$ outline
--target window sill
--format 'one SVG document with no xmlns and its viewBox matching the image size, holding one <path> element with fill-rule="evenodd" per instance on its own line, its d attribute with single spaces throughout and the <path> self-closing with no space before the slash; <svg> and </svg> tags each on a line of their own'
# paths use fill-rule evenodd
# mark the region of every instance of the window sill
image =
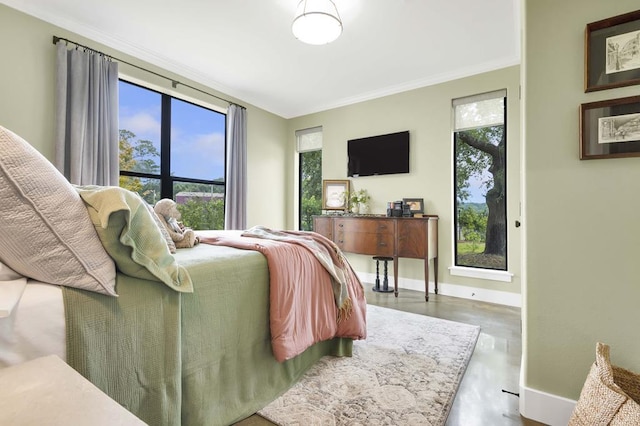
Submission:
<svg viewBox="0 0 640 426">
<path fill-rule="evenodd" d="M 486 269 L 463 267 L 457 266 L 453 266 L 448 268 L 451 275 L 482 279 L 489 280 L 507 282 L 512 282 L 513 274 L 506 271 L 501 271 Z"/>
</svg>

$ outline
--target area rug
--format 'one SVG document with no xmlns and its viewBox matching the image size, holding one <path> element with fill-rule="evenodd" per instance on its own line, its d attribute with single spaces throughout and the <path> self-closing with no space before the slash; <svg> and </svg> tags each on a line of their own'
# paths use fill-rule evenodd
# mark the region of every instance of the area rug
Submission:
<svg viewBox="0 0 640 426">
<path fill-rule="evenodd" d="M 263 417 L 281 426 L 305 425 L 444 425 L 460 382 L 474 349 L 480 331 L 480 327 L 375 306 L 367 305 L 367 339 L 363 341 L 354 341 L 353 357 L 324 357 L 310 369 L 298 383 L 279 398 L 257 413 Z"/>
</svg>

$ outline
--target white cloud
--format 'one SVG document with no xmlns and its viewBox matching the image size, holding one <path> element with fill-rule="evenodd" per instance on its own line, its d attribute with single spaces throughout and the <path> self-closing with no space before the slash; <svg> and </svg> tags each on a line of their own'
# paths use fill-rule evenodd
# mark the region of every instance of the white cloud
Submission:
<svg viewBox="0 0 640 426">
<path fill-rule="evenodd" d="M 220 133 L 214 133 L 191 135 L 187 136 L 182 132 L 178 131 L 174 131 L 174 136 L 181 135 L 185 135 L 180 139 L 176 139 L 172 141 L 173 158 L 178 161 L 172 163 L 172 171 L 179 176 L 183 176 L 205 178 L 217 178 L 222 177 L 224 169 L 224 159 L 225 143 L 224 134 Z"/>
<path fill-rule="evenodd" d="M 209 134 L 197 135 L 193 143 L 193 149 L 205 151 L 215 156 L 220 157 L 224 157 L 224 145 L 225 143 L 224 134 L 218 133 L 211 133 Z"/>
<path fill-rule="evenodd" d="M 131 131 L 135 134 L 137 139 L 141 139 L 150 140 L 159 143 L 160 137 L 160 121 L 150 113 L 143 112 L 139 112 L 129 116 L 124 116 L 120 118 L 119 128 Z"/>
</svg>

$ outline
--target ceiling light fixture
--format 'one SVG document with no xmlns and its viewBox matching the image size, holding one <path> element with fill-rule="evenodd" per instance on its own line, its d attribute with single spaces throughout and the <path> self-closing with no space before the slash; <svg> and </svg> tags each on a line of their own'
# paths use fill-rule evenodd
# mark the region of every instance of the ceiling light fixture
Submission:
<svg viewBox="0 0 640 426">
<path fill-rule="evenodd" d="M 335 5 L 332 0 L 301 0 L 298 5 L 294 20 L 292 26 L 292 32 L 296 38 L 305 43 L 316 45 L 320 45 L 330 43 L 339 37 L 342 31 L 342 23 Z"/>
</svg>

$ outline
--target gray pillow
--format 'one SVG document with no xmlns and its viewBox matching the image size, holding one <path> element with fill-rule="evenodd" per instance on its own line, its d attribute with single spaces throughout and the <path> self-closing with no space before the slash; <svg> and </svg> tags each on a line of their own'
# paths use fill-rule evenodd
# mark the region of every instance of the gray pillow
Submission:
<svg viewBox="0 0 640 426">
<path fill-rule="evenodd" d="M 19 274 L 42 282 L 79 288 L 117 297 L 115 290 L 115 264 L 103 247 L 94 228 L 84 203 L 74 188 L 58 170 L 32 146 L 14 133 L 0 125 L 0 205 L 0 260 Z"/>
</svg>

